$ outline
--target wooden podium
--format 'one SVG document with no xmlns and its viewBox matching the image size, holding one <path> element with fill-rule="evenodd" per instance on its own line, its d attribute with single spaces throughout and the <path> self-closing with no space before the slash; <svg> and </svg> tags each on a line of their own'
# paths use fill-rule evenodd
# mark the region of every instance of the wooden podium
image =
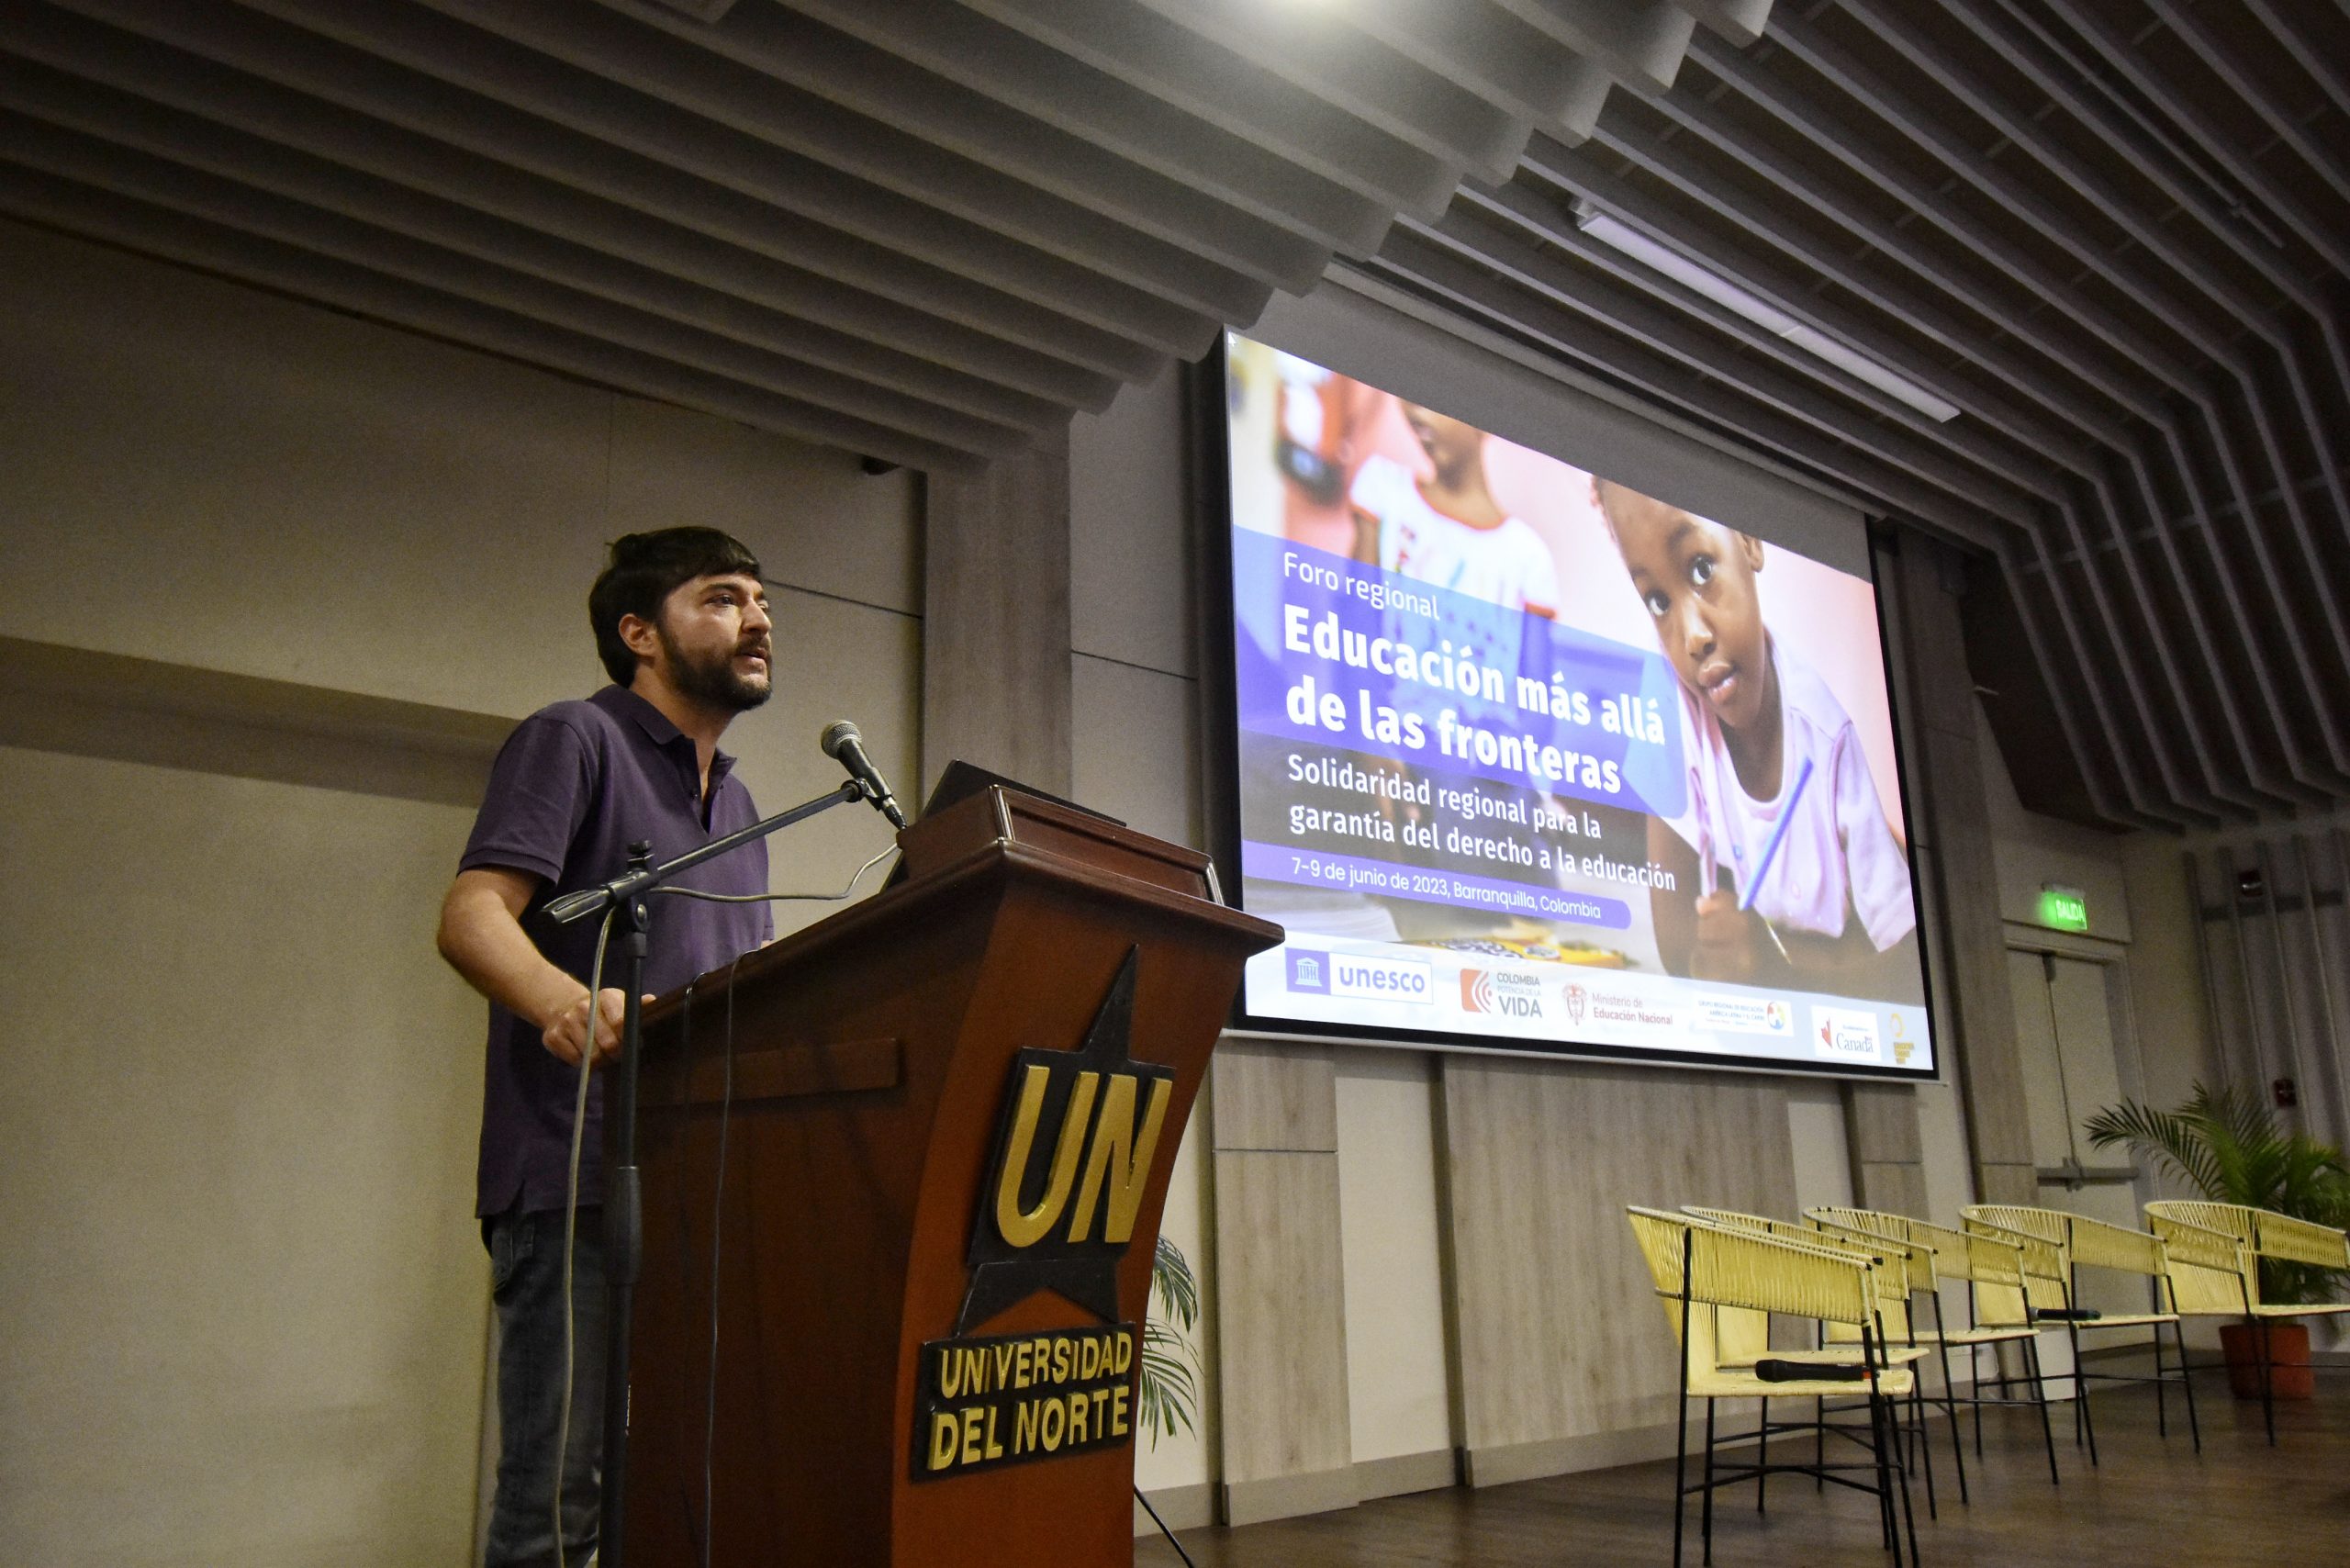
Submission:
<svg viewBox="0 0 2350 1568">
<path fill-rule="evenodd" d="M 1214 902 L 1205 857 L 1032 796 L 993 786 L 904 832 L 905 882 L 666 997 L 647 1012 L 638 1118 L 644 1247 L 632 1338 L 625 1562 L 632 1568 L 696 1565 L 707 1518 L 711 1564 L 830 1568 L 1131 1564 L 1136 1378 L 1149 1276 L 1169 1172 L 1194 1096 L 1248 956 L 1279 941 L 1279 928 Z"/>
</svg>

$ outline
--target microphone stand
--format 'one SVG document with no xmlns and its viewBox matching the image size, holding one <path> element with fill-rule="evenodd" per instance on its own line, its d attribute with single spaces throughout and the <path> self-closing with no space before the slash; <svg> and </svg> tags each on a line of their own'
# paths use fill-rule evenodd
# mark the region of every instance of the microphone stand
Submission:
<svg viewBox="0 0 2350 1568">
<path fill-rule="evenodd" d="M 643 974 L 649 944 L 651 896 L 681 872 L 842 803 L 875 798 L 864 783 L 852 778 L 832 790 L 654 867 L 649 840 L 631 844 L 628 872 L 604 884 L 570 894 L 547 905 L 547 913 L 556 924 L 568 924 L 620 905 L 626 987 L 621 1051 L 606 1081 L 607 1170 L 605 1205 L 608 1338 L 599 1557 L 602 1568 L 621 1568 L 624 1514 L 632 1297 L 641 1265 L 641 1183 L 636 1159 L 637 1092 L 641 1054 Z"/>
</svg>

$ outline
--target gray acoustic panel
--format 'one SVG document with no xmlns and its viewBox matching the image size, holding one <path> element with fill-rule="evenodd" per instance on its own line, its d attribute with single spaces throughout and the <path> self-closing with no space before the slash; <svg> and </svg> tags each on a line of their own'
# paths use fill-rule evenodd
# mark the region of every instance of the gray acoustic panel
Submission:
<svg viewBox="0 0 2350 1568">
<path fill-rule="evenodd" d="M 2350 15 L 2338 6 L 2252 0 L 1830 0 L 1770 10 L 1755 45 L 1734 4 L 1687 7 L 1712 27 L 1693 35 L 1670 89 L 1629 73 L 1579 145 L 1539 134 L 1507 182 L 1468 181 L 1441 220 L 1405 219 L 1365 268 L 1386 283 L 1605 376 L 1945 537 L 1979 560 L 1977 616 L 2020 640 L 1990 704 L 2003 736 L 2061 735 L 2063 747 L 2008 758 L 2028 801 L 2107 825 L 2192 828 L 2333 809 L 2350 790 L 2350 478 L 2344 466 L 2349 421 Z M 1583 231 L 1594 210 L 1667 244 L 1810 332 L 1861 353 L 1959 410 L 1942 420 Z M 1516 13 L 1575 9 L 1521 0 Z"/>
<path fill-rule="evenodd" d="M 1465 175 L 1508 180 L 1532 137 L 1586 135 L 1617 76 L 1669 82 L 1701 12 L 1732 37 L 1756 6 L 1595 0 L 1528 8 L 1490 0 L 1365 0 L 1358 6 L 1270 6 L 1234 0 L 26 0 L 0 10 L 0 205 L 26 218 L 747 422 L 941 472 L 970 470 L 1028 446 L 1256 317 L 1274 292 L 1312 289 L 1335 260 L 1375 255 L 1399 213 L 1437 219 Z"/>
<path fill-rule="evenodd" d="M 1024 449 L 1338 267 L 1650 400 L 1965 550 L 1981 623 L 2012 629 L 2001 734 L 2059 736 L 2063 756 L 2010 758 L 2029 801 L 2112 826 L 2200 827 L 2329 808 L 2350 796 L 2350 10 L 2307 0 L 1350 0 L 1342 6 L 1203 0 L 23 0 L 0 10 L 0 211 L 765 428 L 951 475 Z M 1681 251 L 1801 330 L 1793 336 L 1584 232 L 1595 210 Z M 1956 409 L 1946 420 L 1807 347 L 1825 340 Z"/>
</svg>

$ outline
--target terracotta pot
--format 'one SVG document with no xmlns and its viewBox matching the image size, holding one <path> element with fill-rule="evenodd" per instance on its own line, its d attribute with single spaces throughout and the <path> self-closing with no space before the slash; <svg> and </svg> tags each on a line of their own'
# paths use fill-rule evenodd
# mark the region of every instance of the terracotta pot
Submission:
<svg viewBox="0 0 2350 1568">
<path fill-rule="evenodd" d="M 2266 1335 L 2270 1363 L 2268 1372 L 2271 1398 L 2278 1400 L 2309 1400 L 2315 1394 L 2308 1327 L 2299 1322 L 2276 1322 L 2255 1326 L 2244 1324 L 2222 1325 L 2220 1333 L 2232 1393 L 2239 1398 L 2258 1399 L 2262 1394 L 2255 1335 Z"/>
</svg>

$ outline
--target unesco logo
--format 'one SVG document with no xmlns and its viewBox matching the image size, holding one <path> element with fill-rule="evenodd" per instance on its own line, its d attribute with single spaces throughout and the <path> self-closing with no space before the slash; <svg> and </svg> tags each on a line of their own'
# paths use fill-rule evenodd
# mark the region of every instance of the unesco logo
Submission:
<svg viewBox="0 0 2350 1568">
<path fill-rule="evenodd" d="M 1425 961 L 1372 955 L 1334 955 L 1330 993 L 1337 997 L 1429 1005 L 1436 1001 L 1434 965 Z"/>
</svg>

